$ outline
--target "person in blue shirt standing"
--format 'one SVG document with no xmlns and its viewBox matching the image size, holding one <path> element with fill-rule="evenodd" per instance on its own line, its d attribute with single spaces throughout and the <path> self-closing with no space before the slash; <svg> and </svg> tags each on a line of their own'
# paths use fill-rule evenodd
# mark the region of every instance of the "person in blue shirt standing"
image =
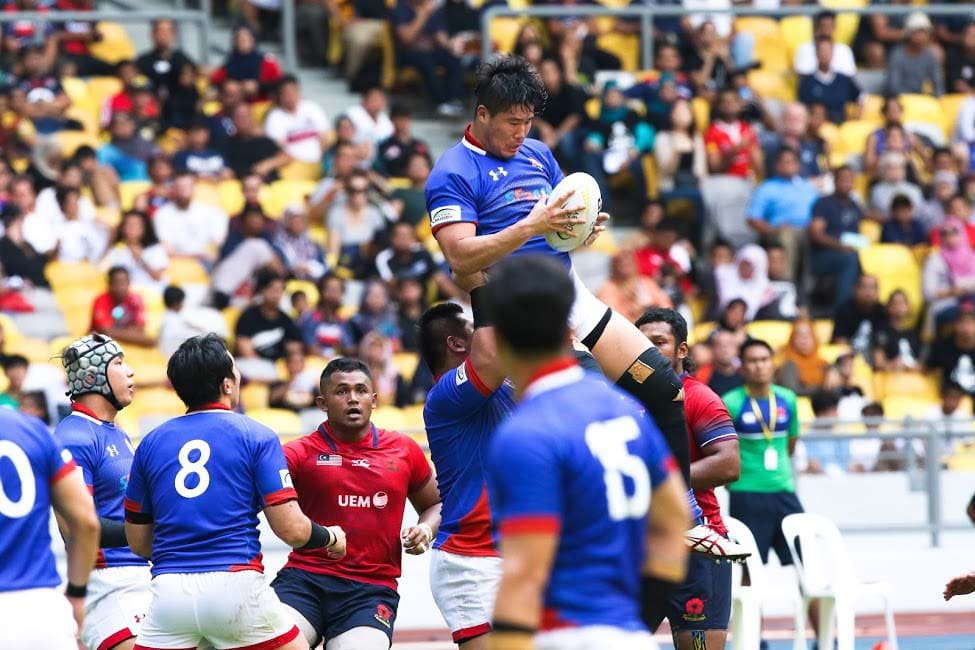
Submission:
<svg viewBox="0 0 975 650">
<path fill-rule="evenodd" d="M 499 363 L 518 388 L 520 402 L 491 439 L 487 462 L 488 493 L 502 557 L 502 575 L 494 611 L 489 647 L 493 650 L 558 650 L 655 648 L 655 643 L 640 617 L 641 575 L 679 584 L 686 574 L 688 550 L 683 540 L 690 518 L 685 486 L 659 429 L 636 401 L 598 375 L 585 373 L 570 353 L 568 317 L 574 298 L 573 284 L 556 259 L 533 255 L 502 261 L 485 290 L 485 306 L 495 327 Z"/>
<path fill-rule="evenodd" d="M 777 239 L 785 248 L 792 265 L 792 280 L 797 276 L 798 264 L 804 247 L 805 231 L 809 223 L 812 205 L 818 197 L 818 191 L 813 184 L 799 175 L 800 161 L 798 152 L 792 147 L 783 147 L 777 152 L 774 166 L 775 174 L 764 181 L 756 188 L 747 211 L 749 226 L 764 240 Z"/>
</svg>

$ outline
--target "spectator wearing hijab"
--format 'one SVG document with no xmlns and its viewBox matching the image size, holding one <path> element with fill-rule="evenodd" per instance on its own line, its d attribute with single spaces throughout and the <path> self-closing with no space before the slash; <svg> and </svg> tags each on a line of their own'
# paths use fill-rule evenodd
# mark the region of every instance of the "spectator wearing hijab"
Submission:
<svg viewBox="0 0 975 650">
<path fill-rule="evenodd" d="M 774 307 L 773 299 L 775 295 L 771 290 L 768 272 L 768 256 L 764 249 L 756 244 L 749 244 L 739 250 L 733 263 L 723 265 L 715 270 L 717 288 L 720 308 L 722 309 L 735 299 L 741 299 L 745 304 L 745 321 L 751 321 L 769 316 Z"/>
<path fill-rule="evenodd" d="M 278 62 L 274 57 L 263 52 L 256 47 L 256 37 L 252 29 L 244 24 L 235 28 L 232 35 L 232 50 L 222 66 L 212 74 L 211 83 L 215 85 L 221 84 L 228 78 L 242 83 L 245 96 L 252 101 L 267 99 L 267 90 L 282 77 L 282 71 Z"/>
<path fill-rule="evenodd" d="M 930 332 L 935 321 L 940 320 L 948 311 L 957 306 L 962 298 L 975 293 L 975 254 L 964 223 L 956 217 L 950 217 L 939 227 L 940 247 L 932 251 L 925 263 L 922 276 L 922 290 L 924 298 L 928 305 L 929 320 L 927 324 Z"/>
<path fill-rule="evenodd" d="M 775 383 L 791 389 L 799 396 L 810 396 L 822 388 L 830 363 L 818 354 L 818 343 L 811 321 L 807 318 L 800 318 L 794 322 L 789 340 L 781 351 L 781 364 L 776 373 Z"/>
</svg>

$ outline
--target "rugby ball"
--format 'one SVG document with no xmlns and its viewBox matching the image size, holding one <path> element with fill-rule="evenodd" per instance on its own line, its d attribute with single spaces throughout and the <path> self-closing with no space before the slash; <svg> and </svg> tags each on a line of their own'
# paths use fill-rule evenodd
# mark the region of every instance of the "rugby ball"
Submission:
<svg viewBox="0 0 975 650">
<path fill-rule="evenodd" d="M 582 245 L 592 232 L 602 207 L 601 192 L 599 185 L 591 175 L 583 172 L 576 172 L 565 177 L 553 190 L 547 200 L 558 200 L 570 190 L 575 192 L 562 204 L 563 208 L 574 210 L 573 216 L 585 219 L 585 223 L 575 224 L 572 229 L 572 233 L 556 232 L 550 232 L 544 235 L 550 247 L 559 252 L 565 252 L 573 250 Z"/>
</svg>

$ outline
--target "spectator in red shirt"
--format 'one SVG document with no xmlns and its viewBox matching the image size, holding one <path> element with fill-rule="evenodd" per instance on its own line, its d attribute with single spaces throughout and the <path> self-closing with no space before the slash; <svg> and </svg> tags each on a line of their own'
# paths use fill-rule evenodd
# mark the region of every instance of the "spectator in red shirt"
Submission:
<svg viewBox="0 0 975 650">
<path fill-rule="evenodd" d="M 232 50 L 222 66 L 212 74 L 211 83 L 218 85 L 229 79 L 241 82 L 246 96 L 250 101 L 262 101 L 268 98 L 267 92 L 283 75 L 280 65 L 274 57 L 257 49 L 254 32 L 247 26 L 242 25 L 235 29 L 232 36 Z"/>
<path fill-rule="evenodd" d="M 74 71 L 70 76 L 89 76 L 110 75 L 114 73 L 114 66 L 108 62 L 93 56 L 90 51 L 90 44 L 101 40 L 102 36 L 99 32 L 95 21 L 66 21 L 57 26 L 54 38 L 59 44 L 63 62 L 74 66 Z M 94 11 L 92 0 L 57 0 L 56 5 L 57 9 L 65 11 Z"/>
<path fill-rule="evenodd" d="M 118 77 L 123 81 L 124 87 L 120 92 L 108 99 L 102 109 L 101 122 L 103 127 L 107 127 L 113 114 L 117 112 L 125 112 L 134 113 L 139 109 L 139 118 L 158 118 L 160 113 L 159 105 L 153 93 L 153 87 L 149 78 L 141 74 L 133 61 L 127 60 L 119 63 L 116 68 Z M 136 97 L 141 93 L 146 93 L 146 97 Z"/>
<path fill-rule="evenodd" d="M 146 333 L 146 309 L 142 299 L 139 295 L 130 291 L 130 277 L 127 268 L 115 266 L 108 270 L 108 291 L 98 296 L 93 303 L 90 329 L 109 336 L 118 341 L 131 344 L 146 346 L 154 346 L 156 341 Z"/>
<path fill-rule="evenodd" d="M 732 89 L 725 89 L 719 94 L 716 118 L 705 132 L 704 137 L 709 171 L 713 174 L 726 174 L 746 179 L 754 178 L 758 170 L 762 169 L 763 159 L 757 136 L 752 128 L 745 122 L 741 120 L 742 102 L 738 93 Z"/>
</svg>

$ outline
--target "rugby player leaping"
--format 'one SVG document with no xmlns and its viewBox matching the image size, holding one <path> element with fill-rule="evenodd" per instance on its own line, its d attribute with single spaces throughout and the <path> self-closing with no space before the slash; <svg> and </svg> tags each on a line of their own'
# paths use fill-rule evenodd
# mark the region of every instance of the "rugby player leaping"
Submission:
<svg viewBox="0 0 975 650">
<path fill-rule="evenodd" d="M 576 298 L 569 321 L 574 334 L 592 353 L 607 376 L 643 404 L 662 431 L 680 467 L 685 484 L 690 485 L 688 443 L 684 417 L 682 383 L 666 358 L 629 322 L 596 298 L 575 275 L 569 254 L 556 252 L 545 242 L 545 232 L 567 232 L 585 220 L 572 217 L 569 210 L 560 209 L 567 195 L 550 202 L 545 201 L 563 175 L 551 151 L 544 143 L 527 137 L 535 113 L 543 108 L 547 95 L 541 79 L 525 58 L 509 56 L 482 65 L 478 71 L 475 92 L 475 114 L 461 141 L 441 156 L 427 181 L 426 200 L 433 232 L 453 271 L 460 275 L 478 274 L 511 254 L 540 253 L 555 256 L 564 263 L 575 284 Z M 701 512 L 689 491 L 694 518 L 698 523 L 686 536 L 693 551 L 738 560 L 748 554 L 742 547 L 719 536 L 700 523 Z M 483 324 L 478 288 L 471 292 L 476 326 Z M 610 215 L 603 213 L 587 244 L 597 236 Z"/>
</svg>

